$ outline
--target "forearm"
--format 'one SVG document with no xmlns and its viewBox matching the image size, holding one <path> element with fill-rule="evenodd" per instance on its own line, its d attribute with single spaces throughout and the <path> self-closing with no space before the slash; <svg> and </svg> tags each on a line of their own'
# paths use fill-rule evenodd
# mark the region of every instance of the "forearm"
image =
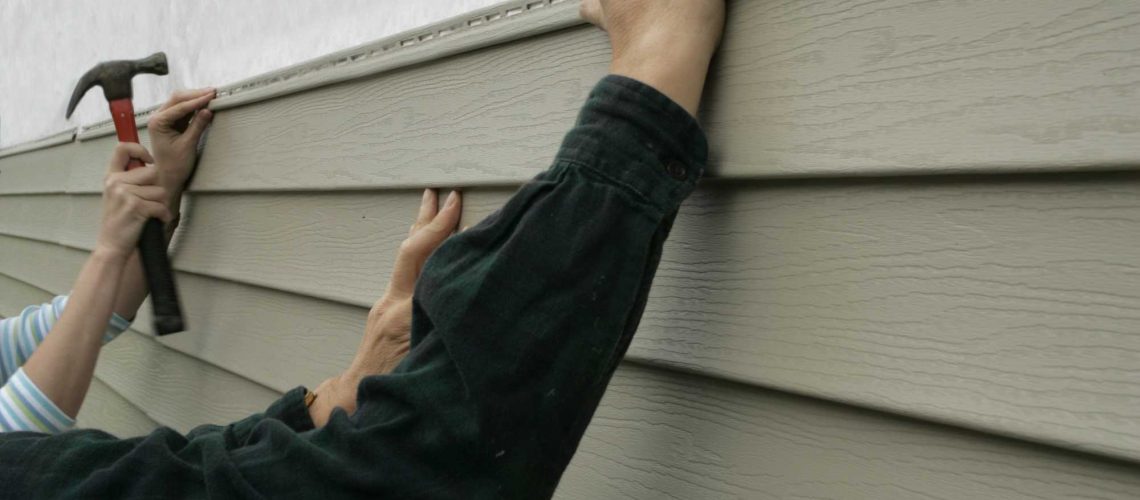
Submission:
<svg viewBox="0 0 1140 500">
<path fill-rule="evenodd" d="M 77 279 L 66 308 L 52 330 L 24 365 L 24 372 L 43 394 L 72 419 L 76 416 L 89 386 L 106 327 L 111 316 L 127 261 L 127 257 L 103 250 L 96 250 L 86 262 Z"/>
</svg>

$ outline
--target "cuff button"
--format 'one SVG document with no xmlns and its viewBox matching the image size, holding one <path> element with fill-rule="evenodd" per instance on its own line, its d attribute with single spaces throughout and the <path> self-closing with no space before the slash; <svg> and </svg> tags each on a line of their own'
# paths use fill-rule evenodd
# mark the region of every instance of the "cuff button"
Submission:
<svg viewBox="0 0 1140 500">
<path fill-rule="evenodd" d="M 666 165 L 666 171 L 670 176 L 676 180 L 681 181 L 687 180 L 688 176 L 686 167 L 680 162 L 676 160 L 671 160 Z"/>
</svg>

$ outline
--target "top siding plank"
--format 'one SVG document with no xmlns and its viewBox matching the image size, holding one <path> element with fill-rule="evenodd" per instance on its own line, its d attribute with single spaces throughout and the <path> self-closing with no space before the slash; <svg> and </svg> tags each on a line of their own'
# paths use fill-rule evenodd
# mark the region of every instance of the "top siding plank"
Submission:
<svg viewBox="0 0 1140 500">
<path fill-rule="evenodd" d="M 64 145 L 31 151 L 11 156 L 0 158 L 0 195 L 13 194 L 48 193 L 64 193 L 69 185 L 69 178 L 72 168 L 84 153 L 77 143 L 69 143 Z M 93 167 L 105 174 L 107 160 L 112 152 L 108 149 Z M 97 192 L 102 187 L 96 184 L 92 189 Z"/>
<path fill-rule="evenodd" d="M 72 142 L 0 158 L 0 198 L 6 195 L 66 193 L 82 193 L 97 194 L 102 192 L 103 181 L 108 169 L 108 162 L 118 139 L 112 135 L 81 142 Z M 149 149 L 150 143 L 145 126 L 139 130 L 141 143 Z"/>
<path fill-rule="evenodd" d="M 1134 167 L 1140 155 L 1140 94 L 1140 3 L 1052 0 L 930 2 L 915 0 L 892 0 L 870 3 L 734 1 L 725 43 L 711 78 L 703 120 L 713 148 L 712 175 L 727 177 L 874 175 Z M 204 191 L 330 189 L 519 183 L 546 166 L 590 87 L 605 72 L 610 52 L 604 35 L 590 27 L 578 27 L 380 75 L 370 79 L 336 85 L 218 113 L 194 189 Z"/>
<path fill-rule="evenodd" d="M 702 120 L 712 142 L 711 176 L 746 178 L 1134 168 L 1140 158 L 1140 118 L 1130 111 L 1140 107 L 1140 4 L 1133 2 L 1038 0 L 937 2 L 900 0 L 852 4 L 833 0 L 788 3 L 772 1 L 731 2 L 730 26 L 712 74 Z M 392 188 L 431 185 L 517 184 L 546 166 L 590 87 L 606 70 L 610 50 L 603 33 L 580 26 L 382 73 L 378 75 L 227 109 L 218 113 L 194 189 L 204 191 Z M 39 166 L 55 164 L 41 150 L 0 158 L 0 193 L 97 192 L 113 138 L 99 138 L 81 154 L 62 161 L 76 171 L 65 185 Z M 250 92 L 276 96 L 290 83 Z"/>
</svg>

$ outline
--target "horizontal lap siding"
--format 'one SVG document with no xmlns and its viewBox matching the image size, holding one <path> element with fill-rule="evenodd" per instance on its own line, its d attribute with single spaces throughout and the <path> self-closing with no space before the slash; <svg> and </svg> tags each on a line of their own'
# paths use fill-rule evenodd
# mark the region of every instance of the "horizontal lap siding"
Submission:
<svg viewBox="0 0 1140 500">
<path fill-rule="evenodd" d="M 627 365 L 618 370 L 561 484 L 557 499 L 866 499 L 870 500 L 951 499 L 1049 500 L 1066 498 L 1128 499 L 1140 496 L 1140 475 L 1133 466 L 1047 448 L 752 387 Z"/>
<path fill-rule="evenodd" d="M 98 429 L 119 437 L 128 437 L 145 435 L 160 425 L 99 379 L 95 378 L 92 382 L 77 419 L 76 427 L 82 429 Z"/>
<path fill-rule="evenodd" d="M 88 158 L 89 152 L 76 142 L 0 158 L 0 194 L 39 193 L 61 193 L 67 190 L 68 178 L 73 165 L 80 157 L 92 162 L 93 167 L 105 172 L 110 150 L 100 151 L 98 155 Z"/>
<path fill-rule="evenodd" d="M 911 498 L 923 491 L 939 498 L 1039 499 L 1080 497 L 1126 500 L 1140 494 L 1140 478 L 1132 466 L 1053 449 L 736 384 L 627 364 L 620 368 L 560 487 L 558 498 L 786 498 L 797 495 L 818 498 Z M 224 422 L 261 409 L 275 395 L 225 372 L 170 351 L 140 334 L 129 332 L 109 346 L 102 355 L 97 376 L 122 396 L 138 408 L 89 408 L 105 403 L 96 384 L 86 414 L 122 414 L 123 422 L 105 427 L 124 436 L 146 431 L 142 411 L 156 422 L 183 430 L 204 422 Z M 169 339 L 210 342 L 227 338 L 234 347 L 245 343 L 233 337 L 258 334 L 244 319 L 222 311 L 215 316 L 216 332 L 184 332 Z M 46 299 L 49 293 L 0 276 L 0 311 Z M 311 356 L 294 357 L 242 352 L 239 356 L 263 369 L 271 365 L 262 361 L 289 359 L 289 365 L 304 373 L 310 365 L 333 371 L 340 365 Z M 301 340 L 292 332 L 275 332 L 261 348 L 286 347 Z M 230 304 L 225 282 L 212 282 L 211 291 L 222 296 L 221 304 Z M 202 294 L 191 279 L 183 279 L 185 296 Z M 327 335 L 356 333 L 334 324 Z M 260 315 L 256 300 L 245 312 Z M 297 318 L 310 310 L 300 310 L 290 317 Z"/>
<path fill-rule="evenodd" d="M 709 182 L 687 202 L 675 226 L 630 356 L 641 361 L 1097 452 L 1134 457 L 1140 447 L 1140 393 L 1135 353 L 1140 351 L 1140 317 L 1133 306 L 1140 297 L 1140 270 L 1130 256 L 1140 233 L 1140 175 L 1098 174 L 745 183 Z M 193 335 L 172 336 L 161 341 L 282 391 L 300 382 L 312 384 L 335 372 L 355 347 L 367 308 L 378 297 L 421 197 L 418 189 L 372 193 L 209 194 L 193 196 L 175 254 Z M 20 238 L 4 238 L 6 250 L 24 255 L 9 273 L 63 291 L 84 253 Z M 83 248 L 93 243 L 98 196 L 74 195 L 54 198 L 74 216 L 58 235 L 67 245 Z M 469 189 L 464 223 L 474 223 L 509 197 L 510 189 Z M 313 358 L 299 367 L 276 362 L 300 355 Z M 277 345 L 280 352 L 267 356 L 264 345 Z"/>
</svg>

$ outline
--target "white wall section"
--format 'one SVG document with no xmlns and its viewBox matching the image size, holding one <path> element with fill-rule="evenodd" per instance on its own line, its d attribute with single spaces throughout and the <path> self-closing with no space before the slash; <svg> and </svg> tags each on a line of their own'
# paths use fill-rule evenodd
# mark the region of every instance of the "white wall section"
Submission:
<svg viewBox="0 0 1140 500">
<path fill-rule="evenodd" d="M 0 65 L 0 147 L 7 147 L 85 123 L 107 119 L 106 105 L 96 91 L 82 102 L 72 120 L 65 121 L 63 114 L 75 83 L 83 72 L 102 60 L 138 58 L 160 50 L 168 53 L 171 73 L 166 77 L 140 76 L 134 80 L 136 110 L 161 102 L 175 89 L 223 85 L 495 3 L 495 0 L 352 0 L 339 2 L 251 0 L 209 0 L 186 2 L 157 2 L 145 0 L 102 0 L 95 2 L 75 2 L 67 0 L 6 0 L 0 4 Z"/>
</svg>

